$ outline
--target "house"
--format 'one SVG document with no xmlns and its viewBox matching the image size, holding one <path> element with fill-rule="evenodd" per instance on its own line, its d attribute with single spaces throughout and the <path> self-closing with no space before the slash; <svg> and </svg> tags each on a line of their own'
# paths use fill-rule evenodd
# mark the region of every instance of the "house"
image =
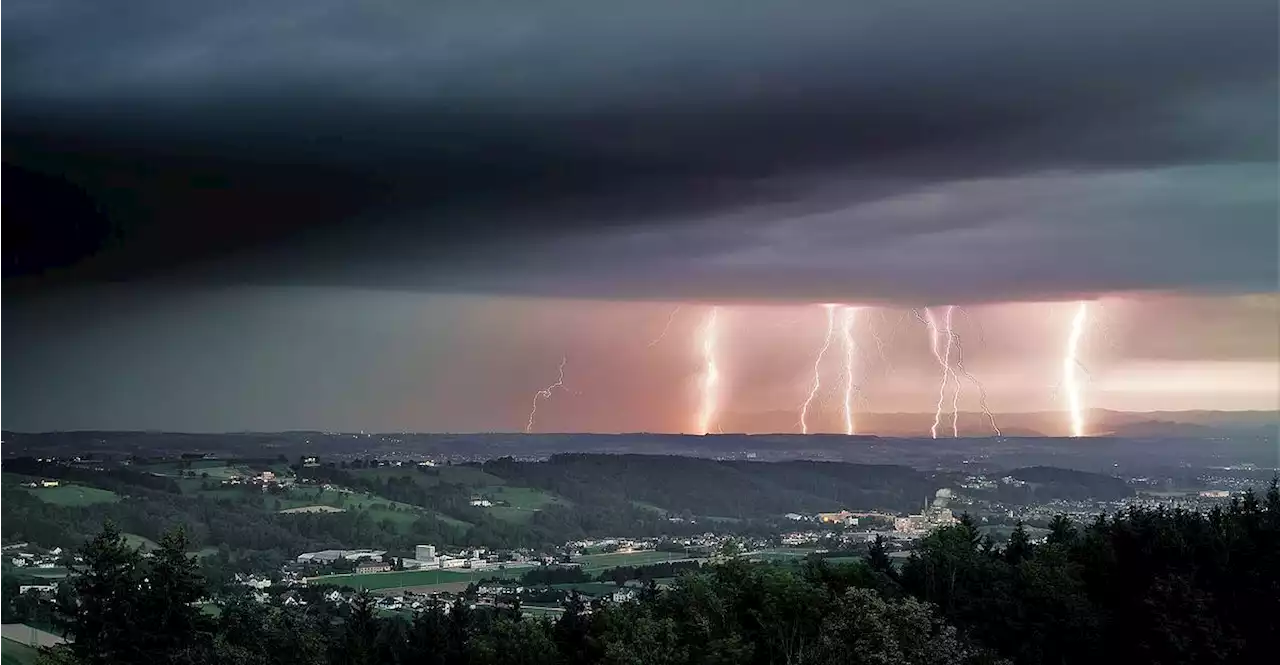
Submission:
<svg viewBox="0 0 1280 665">
<path fill-rule="evenodd" d="M 46 479 L 40 481 L 40 486 L 45 488 L 56 487 L 60 486 L 60 482 L 56 480 L 50 480 Z"/>
<path fill-rule="evenodd" d="M 473 498 L 469 501 L 471 506 L 480 507 L 490 507 L 493 505 L 491 501 L 487 499 L 479 498 Z"/>
<path fill-rule="evenodd" d="M 390 564 L 381 562 L 365 562 L 357 565 L 355 569 L 356 574 L 361 574 L 385 572 L 390 571 L 392 567 Z"/>
</svg>

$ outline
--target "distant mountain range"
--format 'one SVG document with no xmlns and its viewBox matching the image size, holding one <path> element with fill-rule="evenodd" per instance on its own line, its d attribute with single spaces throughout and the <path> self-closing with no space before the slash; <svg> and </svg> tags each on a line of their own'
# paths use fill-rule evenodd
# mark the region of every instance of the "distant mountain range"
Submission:
<svg viewBox="0 0 1280 665">
<path fill-rule="evenodd" d="M 1274 436 L 1280 429 L 1280 411 L 1187 411 L 1125 412 L 1096 409 L 1087 412 L 1086 422 L 1088 434 L 1157 438 L 1161 437 Z M 939 436 L 952 436 L 955 430 L 962 437 L 984 437 L 993 435 L 992 419 L 1005 436 L 1067 436 L 1071 431 L 1068 416 L 1061 412 L 999 413 L 988 416 L 979 412 L 960 412 L 954 431 L 952 414 L 944 413 L 937 427 Z M 927 436 L 934 424 L 934 413 L 862 413 L 855 417 L 858 432 L 883 436 Z M 720 424 L 724 431 L 767 432 L 787 433 L 799 431 L 796 412 L 773 411 L 750 414 L 727 414 Z M 810 419 L 810 432 L 833 432 L 834 419 Z"/>
</svg>

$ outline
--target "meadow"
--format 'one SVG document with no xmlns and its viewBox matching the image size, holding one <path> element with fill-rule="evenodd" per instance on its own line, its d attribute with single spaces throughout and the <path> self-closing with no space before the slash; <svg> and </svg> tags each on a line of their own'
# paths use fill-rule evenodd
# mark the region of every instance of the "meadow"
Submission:
<svg viewBox="0 0 1280 665">
<path fill-rule="evenodd" d="M 30 488 L 26 490 L 44 502 L 65 507 L 80 507 L 103 503 L 117 503 L 121 497 L 113 491 L 73 484 L 63 484 L 56 487 L 43 488 Z"/>
<path fill-rule="evenodd" d="M 334 575 L 310 578 L 309 582 L 315 584 L 331 584 L 358 589 L 380 590 L 407 587 L 417 587 L 441 584 L 467 583 L 487 578 L 514 579 L 524 572 L 525 568 L 506 569 L 488 568 L 473 570 L 443 570 L 439 569 L 360 574 Z"/>
</svg>

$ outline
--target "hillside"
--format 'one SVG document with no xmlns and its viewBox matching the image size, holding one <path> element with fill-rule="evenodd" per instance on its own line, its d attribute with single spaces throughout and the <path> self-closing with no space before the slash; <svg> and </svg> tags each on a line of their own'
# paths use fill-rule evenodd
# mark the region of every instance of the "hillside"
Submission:
<svg viewBox="0 0 1280 665">
<path fill-rule="evenodd" d="M 800 461 L 770 463 L 714 460 L 668 456 L 572 454 L 554 456 L 546 462 L 520 462 L 505 458 L 484 463 L 485 471 L 517 485 L 526 485 L 550 491 L 580 504 L 605 504 L 637 501 L 670 511 L 740 518 L 779 515 L 788 512 L 810 512 L 842 508 L 901 510 L 909 509 L 936 490 L 922 473 L 907 467 Z"/>
</svg>

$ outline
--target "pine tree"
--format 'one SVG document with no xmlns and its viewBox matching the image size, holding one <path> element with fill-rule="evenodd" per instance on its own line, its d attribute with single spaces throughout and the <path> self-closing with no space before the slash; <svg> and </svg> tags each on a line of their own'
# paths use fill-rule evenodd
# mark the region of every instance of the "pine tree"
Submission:
<svg viewBox="0 0 1280 665">
<path fill-rule="evenodd" d="M 375 613 L 373 594 L 366 590 L 361 590 L 352 600 L 350 611 L 343 633 L 341 652 L 338 662 L 350 665 L 371 665 L 376 662 L 375 642 L 379 631 L 378 620 Z"/>
<path fill-rule="evenodd" d="M 180 527 L 165 533 L 145 569 L 146 573 L 140 598 L 142 634 L 148 638 L 146 646 L 152 657 L 160 662 L 197 662 L 210 644 L 210 626 L 197 605 L 205 592 L 204 581 L 195 559 L 187 554 L 189 543 L 185 531 Z"/>
<path fill-rule="evenodd" d="M 887 551 L 887 539 L 882 535 L 877 534 L 868 551 L 868 564 L 872 569 L 892 576 L 894 573 L 892 563 Z"/>
<path fill-rule="evenodd" d="M 137 550 L 129 547 L 113 523 L 107 522 L 100 533 L 85 545 L 81 552 L 83 563 L 71 567 L 74 595 L 59 607 L 69 641 L 63 650 L 70 653 L 70 661 L 87 665 L 149 662 L 137 637 L 142 629 L 138 604 L 143 585 L 141 558 Z"/>
<path fill-rule="evenodd" d="M 1016 525 L 1015 529 L 1011 535 L 1004 553 L 1006 562 L 1011 565 L 1015 565 L 1029 558 L 1033 551 L 1033 547 L 1023 522 L 1019 520 Z"/>
</svg>

